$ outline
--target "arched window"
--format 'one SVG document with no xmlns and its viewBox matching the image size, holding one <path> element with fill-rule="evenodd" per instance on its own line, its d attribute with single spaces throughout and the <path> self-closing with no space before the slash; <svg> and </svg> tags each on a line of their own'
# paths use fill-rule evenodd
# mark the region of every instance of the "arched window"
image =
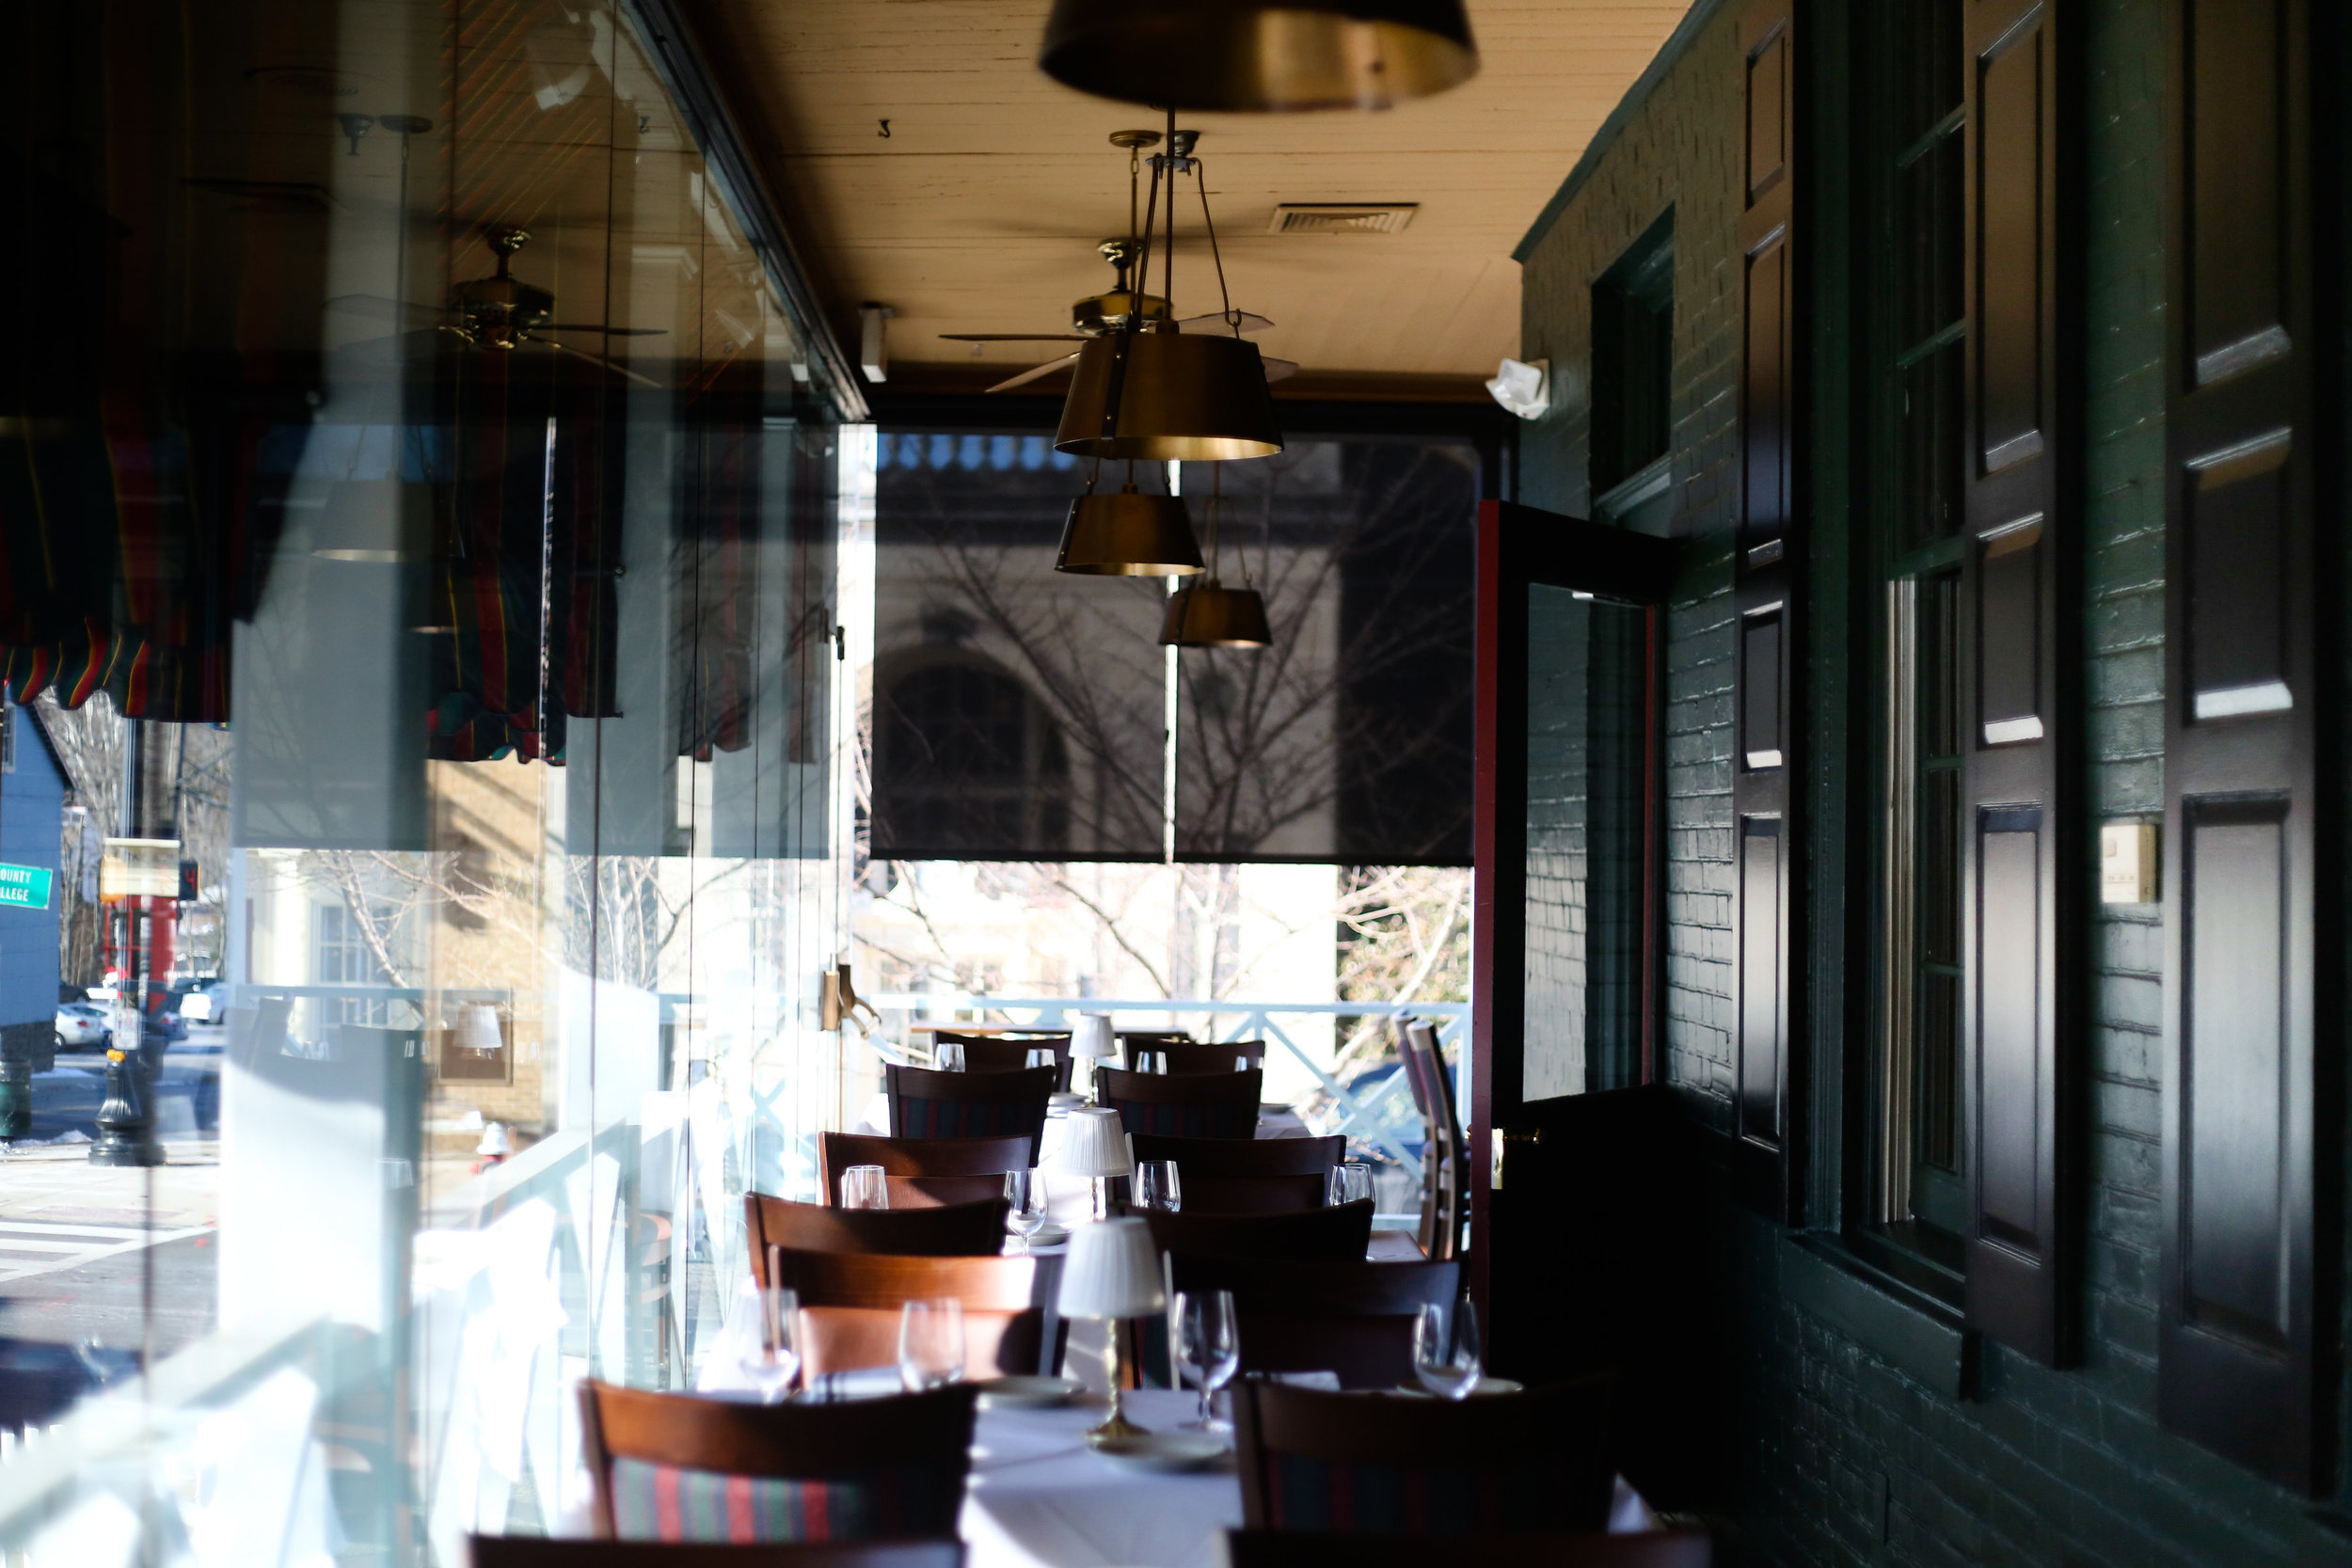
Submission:
<svg viewBox="0 0 2352 1568">
<path fill-rule="evenodd" d="M 1066 746 L 1054 719 L 1022 681 L 983 659 L 967 655 L 951 659 L 928 661 L 898 673 L 880 687 L 876 704 L 874 833 L 877 853 L 896 858 L 1056 858 L 1069 850 L 1069 766 Z"/>
</svg>

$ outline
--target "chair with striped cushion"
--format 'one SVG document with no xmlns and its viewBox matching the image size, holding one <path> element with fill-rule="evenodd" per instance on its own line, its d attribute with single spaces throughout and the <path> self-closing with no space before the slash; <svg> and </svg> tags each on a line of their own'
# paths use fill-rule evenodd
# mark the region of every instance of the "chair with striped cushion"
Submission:
<svg viewBox="0 0 2352 1568">
<path fill-rule="evenodd" d="M 850 1544 L 817 1543 L 743 1544 L 677 1544 L 559 1539 L 538 1536 L 496 1537 L 471 1536 L 467 1543 L 469 1568 L 963 1568 L 965 1554 L 961 1542 L 949 1540 Z"/>
<path fill-rule="evenodd" d="M 1457 1402 L 1327 1391 L 1289 1386 L 1252 1375 L 1234 1387 L 1236 1439 L 1246 1525 L 1256 1529 L 1342 1533 L 1460 1535 L 1601 1530 L 1607 1524 L 1615 1470 L 1612 1443 L 1613 1379 L 1596 1378 L 1549 1388 Z"/>
<path fill-rule="evenodd" d="M 592 1477 L 596 1532 L 605 1539 L 681 1542 L 783 1542 L 952 1539 L 969 1465 L 977 1390 L 969 1384 L 892 1398 L 836 1404 L 757 1404 L 624 1388 L 590 1380 L 582 1383 L 583 1454 Z"/>
<path fill-rule="evenodd" d="M 1711 1541 L 1705 1533 L 1657 1530 L 1620 1534 L 1578 1531 L 1520 1534 L 1437 1535 L 1228 1530 L 1225 1537 L 1227 1568 L 1423 1568 L 1441 1560 L 1477 1564 L 1481 1568 L 1711 1568 Z"/>
<path fill-rule="evenodd" d="M 1172 1161 L 1178 1164 L 1184 1213 L 1236 1214 L 1281 1213 L 1323 1208 L 1327 1200 L 1331 1169 L 1344 1157 L 1344 1136 L 1257 1139 L 1174 1138 L 1137 1132 L 1129 1139 L 1135 1161 Z"/>
<path fill-rule="evenodd" d="M 908 1256 L 996 1256 L 1003 1250 L 1007 1204 L 1002 1196 L 984 1201 L 898 1210 L 855 1210 L 787 1200 L 753 1192 L 745 1196 L 747 1231 L 755 1277 L 765 1285 L 765 1258 L 770 1245 L 814 1251 L 877 1253 Z"/>
<path fill-rule="evenodd" d="M 1178 1075 L 1141 1074 L 1104 1067 L 1097 1070 L 1101 1102 L 1118 1111 L 1126 1132 L 1182 1137 L 1237 1139 L 1254 1137 L 1259 1111 L 1263 1070 Z"/>
<path fill-rule="evenodd" d="M 1031 1167 L 1036 1154 L 1028 1137 L 903 1139 L 882 1135 L 823 1132 L 818 1140 L 819 1173 L 826 1205 L 840 1204 L 840 1175 L 851 1165 L 877 1164 L 883 1169 L 892 1211 L 983 1201 L 1003 1196 L 1003 1173 Z"/>
<path fill-rule="evenodd" d="M 1050 1067 L 990 1072 L 945 1072 L 891 1064 L 885 1067 L 891 1134 L 899 1138 L 987 1138 L 1021 1135 L 1030 1139 L 1029 1166 L 1036 1165 L 1049 1096 L 1057 1091 L 1057 1070 Z"/>
</svg>

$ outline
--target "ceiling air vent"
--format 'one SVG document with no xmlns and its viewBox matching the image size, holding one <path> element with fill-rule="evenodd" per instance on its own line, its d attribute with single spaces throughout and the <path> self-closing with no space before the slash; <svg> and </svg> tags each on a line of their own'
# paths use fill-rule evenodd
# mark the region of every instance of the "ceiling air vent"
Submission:
<svg viewBox="0 0 2352 1568">
<path fill-rule="evenodd" d="M 1395 233 L 1406 228 L 1418 210 L 1418 202 L 1388 203 L 1280 203 L 1275 208 L 1269 232 L 1279 234 L 1333 233 Z"/>
</svg>

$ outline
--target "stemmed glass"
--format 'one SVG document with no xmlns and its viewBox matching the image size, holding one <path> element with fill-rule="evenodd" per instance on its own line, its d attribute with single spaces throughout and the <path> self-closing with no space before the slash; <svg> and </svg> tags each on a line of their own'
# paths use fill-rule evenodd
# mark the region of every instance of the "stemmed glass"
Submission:
<svg viewBox="0 0 2352 1568">
<path fill-rule="evenodd" d="M 955 1040 L 941 1040 L 936 1043 L 934 1053 L 934 1066 L 939 1070 L 960 1072 L 966 1071 L 966 1055 L 963 1042 Z"/>
<path fill-rule="evenodd" d="M 764 1403 L 781 1402 L 792 1386 L 800 1367 L 797 1340 L 797 1292 L 777 1284 L 781 1270 L 780 1247 L 769 1247 L 767 1285 L 756 1290 L 758 1310 L 755 1338 L 742 1342 L 739 1363 L 745 1381 Z"/>
<path fill-rule="evenodd" d="M 1240 1359 L 1235 1308 L 1230 1291 L 1178 1292 L 1173 1299 L 1172 1315 L 1178 1361 L 1181 1369 L 1200 1391 L 1199 1418 L 1184 1425 L 1190 1430 L 1212 1431 L 1222 1426 L 1212 1414 L 1212 1399 L 1235 1376 Z"/>
<path fill-rule="evenodd" d="M 877 1164 L 850 1165 L 840 1177 L 841 1208 L 879 1210 L 888 1208 L 888 1190 L 884 1168 Z"/>
<path fill-rule="evenodd" d="M 1134 1202 L 1136 1209 L 1147 1212 L 1177 1212 L 1181 1211 L 1182 1197 L 1177 1163 L 1172 1161 L 1145 1161 L 1137 1163 L 1134 1175 Z"/>
<path fill-rule="evenodd" d="M 919 1392 L 959 1382 L 964 1373 L 965 1347 L 961 1301 L 954 1297 L 908 1301 L 902 1305 L 898 1341 L 898 1361 L 902 1387 L 909 1392 Z"/>
<path fill-rule="evenodd" d="M 1329 1204 L 1335 1207 L 1348 1202 L 1370 1199 L 1374 1196 L 1371 1168 L 1365 1162 L 1343 1162 L 1333 1168 L 1329 1183 Z"/>
<path fill-rule="evenodd" d="M 1057 1057 L 1054 1049 L 1049 1047 L 1031 1047 L 1025 1053 L 1025 1066 L 1032 1069 L 1042 1067 L 1053 1067 L 1057 1065 Z"/>
<path fill-rule="evenodd" d="M 1456 1401 L 1469 1398 L 1483 1378 L 1482 1353 L 1476 1309 L 1466 1295 L 1451 1307 L 1443 1303 L 1425 1303 L 1421 1307 L 1414 1332 L 1413 1346 L 1415 1371 L 1423 1387 L 1433 1394 Z"/>
<path fill-rule="evenodd" d="M 1041 1170 L 1027 1169 L 1005 1172 L 1004 1188 L 1008 1206 L 1006 1223 L 1009 1229 L 1020 1240 L 1022 1252 L 1026 1255 L 1031 1249 L 1033 1236 L 1046 1224 L 1048 1199 L 1045 1177 Z"/>
</svg>

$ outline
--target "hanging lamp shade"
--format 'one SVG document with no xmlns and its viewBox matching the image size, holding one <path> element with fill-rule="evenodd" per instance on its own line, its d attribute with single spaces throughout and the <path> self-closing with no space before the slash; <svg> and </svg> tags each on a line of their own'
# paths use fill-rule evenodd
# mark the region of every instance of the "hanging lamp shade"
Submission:
<svg viewBox="0 0 2352 1568">
<path fill-rule="evenodd" d="M 1045 73 L 1076 89 L 1124 102 L 1189 110 L 1274 112 L 1325 109 L 1376 109 L 1446 90 L 1475 75 L 1480 61 L 1460 0 L 1057 0 L 1048 23 L 1039 63 Z"/>
<path fill-rule="evenodd" d="M 1159 330 L 1138 333 L 1118 332 L 1088 341 L 1081 350 L 1056 438 L 1057 450 L 1084 456 L 1147 461 L 1216 461 L 1267 456 L 1284 450 L 1260 352 L 1254 342 L 1218 334 Z"/>
<path fill-rule="evenodd" d="M 1162 644 L 1187 647 L 1259 648 L 1270 645 L 1272 639 L 1262 595 L 1253 588 L 1228 588 L 1212 577 L 1181 588 L 1170 597 L 1159 641 Z"/>
<path fill-rule="evenodd" d="M 1074 574 L 1114 576 L 1176 576 L 1200 572 L 1204 565 L 1184 502 L 1178 497 L 1140 494 L 1131 482 L 1116 493 L 1085 494 L 1073 501 L 1056 563 L 1056 571 Z"/>
</svg>

